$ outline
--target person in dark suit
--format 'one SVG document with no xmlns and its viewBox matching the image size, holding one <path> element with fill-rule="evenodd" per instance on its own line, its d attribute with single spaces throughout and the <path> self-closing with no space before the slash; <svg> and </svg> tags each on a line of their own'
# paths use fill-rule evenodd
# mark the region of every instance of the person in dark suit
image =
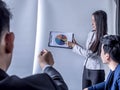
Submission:
<svg viewBox="0 0 120 90">
<path fill-rule="evenodd" d="M 62 77 L 58 71 L 52 67 L 54 63 L 54 61 L 52 55 L 50 51 L 44 49 L 44 50 L 40 52 L 39 57 L 38 56 L 40 63 L 40 67 L 42 68 L 43 72 L 42 74 L 38 74 L 29 76 L 24 78 L 21 78 L 15 75 L 9 76 L 6 72 L 9 67 L 9 66 L 11 62 L 13 50 L 14 44 L 14 33 L 12 32 L 10 32 L 10 22 L 11 14 L 9 10 L 6 6 L 6 3 L 1 0 L 0 1 L 0 90 L 68 90 L 68 88 Z"/>
<path fill-rule="evenodd" d="M 85 89 L 86 90 L 120 90 L 120 36 L 118 35 L 108 35 L 104 36 L 101 40 L 101 49 L 100 53 L 101 51 L 100 57 L 101 55 L 102 61 L 103 63 L 107 64 L 110 69 L 110 72 L 108 76 L 106 81 L 103 82 L 92 86 Z"/>
</svg>

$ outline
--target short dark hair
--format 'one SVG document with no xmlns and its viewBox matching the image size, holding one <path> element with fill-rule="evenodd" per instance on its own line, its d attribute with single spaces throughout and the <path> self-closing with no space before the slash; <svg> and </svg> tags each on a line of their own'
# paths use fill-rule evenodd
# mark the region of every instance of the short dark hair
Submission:
<svg viewBox="0 0 120 90">
<path fill-rule="evenodd" d="M 103 48 L 104 52 L 109 54 L 110 56 L 115 62 L 120 63 L 120 36 L 118 35 L 107 35 L 103 37 L 102 37 L 100 41 L 103 46 Z"/>
<path fill-rule="evenodd" d="M 12 15 L 8 8 L 7 7 L 6 3 L 1 0 L 0 1 L 0 37 L 1 39 L 2 32 L 7 29 L 4 28 L 8 28 L 9 31 L 9 27 L 10 19 L 12 16 Z"/>
</svg>

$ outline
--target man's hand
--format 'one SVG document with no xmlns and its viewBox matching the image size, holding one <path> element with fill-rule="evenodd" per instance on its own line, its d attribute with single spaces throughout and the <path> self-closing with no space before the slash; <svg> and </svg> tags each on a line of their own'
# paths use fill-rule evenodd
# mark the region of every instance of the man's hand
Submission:
<svg viewBox="0 0 120 90">
<path fill-rule="evenodd" d="M 45 49 L 41 51 L 39 55 L 40 67 L 42 68 L 46 65 L 51 65 L 51 67 L 54 63 L 54 60 L 52 55 L 51 52 Z"/>
</svg>

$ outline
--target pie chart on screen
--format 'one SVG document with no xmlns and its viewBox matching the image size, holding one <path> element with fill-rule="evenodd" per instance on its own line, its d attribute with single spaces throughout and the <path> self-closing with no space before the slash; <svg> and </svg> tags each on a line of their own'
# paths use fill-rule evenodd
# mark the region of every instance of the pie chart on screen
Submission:
<svg viewBox="0 0 120 90">
<path fill-rule="evenodd" d="M 58 45 L 64 45 L 67 40 L 67 37 L 65 35 L 61 34 L 60 34 L 56 36 L 55 41 Z"/>
</svg>

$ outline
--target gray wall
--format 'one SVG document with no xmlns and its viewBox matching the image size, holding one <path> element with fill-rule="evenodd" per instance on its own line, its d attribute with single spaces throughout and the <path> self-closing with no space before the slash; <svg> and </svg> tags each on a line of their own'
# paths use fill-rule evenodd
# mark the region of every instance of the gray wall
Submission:
<svg viewBox="0 0 120 90">
<path fill-rule="evenodd" d="M 114 29 L 114 9 L 115 9 L 113 0 L 38 0 L 43 4 L 41 13 L 42 15 L 42 20 L 38 20 L 37 13 L 37 0 L 5 0 L 9 5 L 10 8 L 13 13 L 13 18 L 11 22 L 11 31 L 15 32 L 15 38 L 16 36 L 15 42 L 15 46 L 12 63 L 8 71 L 9 74 L 16 74 L 20 76 L 21 77 L 26 76 L 32 74 L 32 70 L 34 69 L 33 73 L 40 72 L 40 70 L 39 66 L 37 63 L 36 55 L 35 57 L 34 54 L 36 48 L 40 49 L 38 51 L 43 50 L 41 49 L 46 48 L 52 51 L 55 60 L 55 64 L 54 67 L 58 70 L 59 70 L 69 87 L 69 90 L 83 90 L 81 89 L 82 81 L 82 73 L 84 60 L 85 58 L 74 53 L 73 53 L 71 49 L 57 48 L 48 47 L 48 43 L 49 31 L 54 31 L 73 32 L 75 35 L 75 37 L 79 44 L 83 45 L 84 46 L 89 31 L 92 30 L 91 23 L 91 14 L 95 11 L 101 9 L 105 10 L 108 14 L 108 19 L 109 33 L 115 34 Z M 37 21 L 41 21 L 42 23 L 42 33 L 40 33 L 41 37 L 42 38 L 37 38 L 36 35 L 36 31 Z M 37 39 L 41 42 L 40 43 L 36 43 Z M 39 45 L 34 45 L 37 44 Z M 35 60 L 34 62 L 32 61 Z"/>
</svg>

